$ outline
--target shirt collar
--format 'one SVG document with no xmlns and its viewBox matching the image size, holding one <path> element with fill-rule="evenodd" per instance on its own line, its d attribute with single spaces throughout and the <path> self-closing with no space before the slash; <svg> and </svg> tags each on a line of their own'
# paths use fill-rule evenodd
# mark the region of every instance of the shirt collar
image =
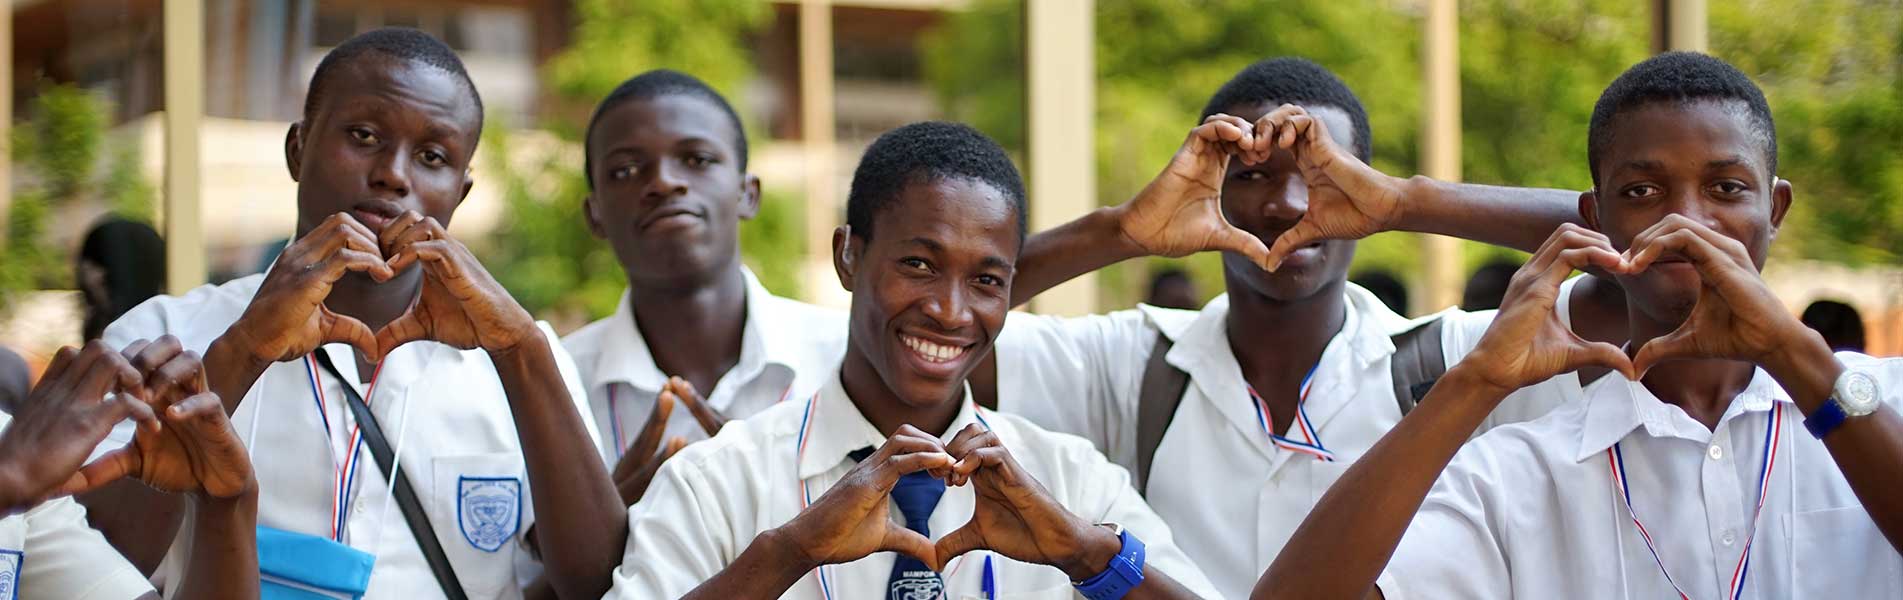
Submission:
<svg viewBox="0 0 1903 600">
<path fill-rule="evenodd" d="M 801 445 L 798 476 L 802 479 L 817 476 L 849 460 L 848 454 L 858 449 L 883 445 L 887 439 L 864 416 L 846 393 L 839 374 L 836 370 L 810 401 L 805 410 L 801 435 L 793 443 Z M 973 402 L 968 384 L 959 410 L 951 425 L 940 437 L 946 442 L 973 422 L 989 428 L 987 414 Z"/>
<path fill-rule="evenodd" d="M 1586 410 L 1575 461 L 1583 461 L 1596 456 L 1640 429 L 1651 437 L 1678 437 L 1703 442 L 1709 442 L 1711 432 L 1693 420 L 1680 408 L 1662 401 L 1640 382 L 1609 375 L 1585 390 Z M 1787 392 L 1762 368 L 1757 368 L 1746 388 L 1737 395 L 1719 420 L 1719 427 L 1744 414 L 1770 411 L 1775 403 L 1794 403 Z"/>
<path fill-rule="evenodd" d="M 630 290 L 624 290 L 613 313 L 605 319 L 606 324 L 596 361 L 593 380 L 586 382 L 590 389 L 620 383 L 624 383 L 643 390 L 659 390 L 666 383 L 667 375 L 660 370 L 632 312 Z M 774 320 L 771 294 L 750 270 L 741 266 L 745 289 L 746 318 L 739 360 L 724 378 L 750 379 L 767 365 L 779 365 L 792 370 L 799 353 L 796 335 L 766 336 L 761 333 L 759 323 L 763 320 Z"/>
</svg>

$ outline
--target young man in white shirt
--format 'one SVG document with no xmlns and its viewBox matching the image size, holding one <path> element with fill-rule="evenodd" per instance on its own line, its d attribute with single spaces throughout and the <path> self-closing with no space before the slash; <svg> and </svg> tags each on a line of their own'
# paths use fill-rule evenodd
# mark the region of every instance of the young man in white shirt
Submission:
<svg viewBox="0 0 1903 600">
<path fill-rule="evenodd" d="M 759 178 L 747 172 L 748 143 L 740 121 L 726 100 L 700 80 L 676 71 L 652 70 L 629 79 L 600 101 L 584 138 L 585 168 L 591 191 L 584 204 L 589 230 L 612 245 L 629 283 L 613 315 L 583 327 L 562 340 L 579 369 L 601 437 L 600 455 L 613 471 L 624 502 L 635 503 L 661 461 L 685 443 L 710 437 L 728 417 L 744 418 L 785 399 L 810 396 L 837 361 L 844 349 L 845 313 L 775 296 L 740 262 L 739 223 L 756 215 L 761 201 Z M 674 411 L 677 400 L 689 410 Z"/>
<path fill-rule="evenodd" d="M 1332 481 L 1402 418 L 1417 396 L 1395 381 L 1396 365 L 1438 373 L 1470 350 L 1493 314 L 1451 311 L 1413 322 L 1392 312 L 1370 293 L 1346 280 L 1357 238 L 1382 229 L 1426 229 L 1531 249 L 1565 217 L 1576 195 L 1564 191 L 1428 185 L 1377 198 L 1342 199 L 1343 184 L 1402 184 L 1365 166 L 1372 149 L 1366 113 L 1349 87 L 1319 65 L 1295 57 L 1251 64 L 1213 95 L 1204 118 L 1166 169 L 1130 203 L 1097 211 L 1027 241 L 1014 298 L 1020 302 L 1069 277 L 1139 255 L 1180 256 L 1203 250 L 1222 250 L 1226 291 L 1198 312 L 1145 307 L 1098 316 L 1067 318 L 1014 314 L 996 349 L 998 406 L 1049 428 L 1083 436 L 1134 474 L 1150 503 L 1181 536 L 1184 548 L 1227 597 L 1243 596 Z M 1259 128 L 1285 103 L 1305 106 L 1309 116 L 1328 123 L 1325 136 L 1312 136 L 1318 149 L 1300 156 Z M 1522 391 L 1491 418 L 1490 424 L 1528 420 L 1580 396 L 1578 379 L 1564 379 Z M 1158 391 L 1158 374 L 1180 372 L 1175 388 Z M 1341 239 L 1313 240 L 1317 222 Z M 1605 288 L 1604 282 L 1582 278 L 1580 288 Z M 1316 169 L 1316 158 L 1332 159 L 1329 172 Z M 1145 413 L 1163 399 L 1179 401 Z M 1588 296 L 1581 309 L 1598 308 Z"/>
<path fill-rule="evenodd" d="M 35 600 L 119 600 L 158 598 L 147 579 L 87 524 L 85 509 L 68 496 L 123 478 L 190 497 L 194 536 L 199 539 L 186 560 L 189 564 L 175 598 L 257 599 L 260 590 L 255 534 L 258 489 L 245 450 L 226 418 L 217 396 L 205 392 L 200 362 L 170 337 L 152 343 L 136 342 L 121 353 L 96 340 L 82 350 L 66 347 L 54 356 L 42 378 L 11 416 L 0 415 L 0 598 Z M 134 443 L 82 467 L 91 450 L 121 421 L 130 417 L 139 424 Z"/>
<path fill-rule="evenodd" d="M 1596 189 L 1581 196 L 1581 213 L 1592 229 L 1566 226 L 1518 274 L 1498 317 L 1472 355 L 1448 373 L 1418 409 L 1339 480 L 1262 578 L 1254 597 L 1367 597 L 1786 598 L 1891 596 L 1903 587 L 1903 500 L 1892 478 L 1903 459 L 1903 423 L 1892 387 L 1903 385 L 1903 361 L 1832 352 L 1819 335 L 1803 326 L 1768 289 L 1758 274 L 1792 201 L 1792 185 L 1776 177 L 1777 153 L 1773 120 L 1762 92 L 1742 73 L 1720 60 L 1700 54 L 1668 53 L 1637 64 L 1610 85 L 1594 108 L 1587 147 Z M 1631 340 L 1626 349 L 1583 341 L 1558 324 L 1552 307 L 1558 284 L 1570 271 L 1590 265 L 1615 274 L 1626 292 Z M 1510 391 L 1590 363 L 1628 373 L 1591 386 L 1585 399 L 1531 422 L 1495 429 L 1462 446 L 1482 417 Z"/>
<path fill-rule="evenodd" d="M 255 454 L 260 482 L 260 525 L 329 539 L 375 556 L 366 598 L 516 597 L 538 554 L 556 590 L 581 595 L 603 591 L 625 537 L 622 505 L 600 461 L 574 459 L 596 455 L 595 435 L 572 366 L 546 326 L 533 320 L 443 228 L 472 185 L 468 170 L 483 124 L 480 100 L 456 56 L 444 44 L 414 29 L 382 29 L 355 36 L 327 54 L 313 76 L 303 119 L 291 126 L 286 141 L 287 166 L 298 184 L 298 235 L 267 273 L 146 302 L 107 328 L 107 342 L 172 334 L 205 357 L 207 376 Z M 384 460 L 365 437 L 351 398 L 374 415 L 409 486 L 386 484 Z M 173 545 L 173 555 L 194 542 L 187 534 Z"/>
<path fill-rule="evenodd" d="M 688 447 L 664 464 L 643 501 L 630 510 L 630 543 L 612 595 L 619 598 L 1070 597 L 1115 598 L 1212 597 L 1215 591 L 1173 543 L 1168 529 L 1129 485 L 1127 472 L 1111 464 L 1082 439 L 1045 431 L 1020 418 L 977 407 L 965 381 L 1003 326 L 1025 223 L 1023 189 L 1016 169 L 997 144 L 962 124 L 918 123 L 888 132 L 869 147 L 856 171 L 848 201 L 848 223 L 834 234 L 834 260 L 842 285 L 853 292 L 850 331 L 843 361 L 819 392 L 730 424 L 714 439 Z"/>
</svg>

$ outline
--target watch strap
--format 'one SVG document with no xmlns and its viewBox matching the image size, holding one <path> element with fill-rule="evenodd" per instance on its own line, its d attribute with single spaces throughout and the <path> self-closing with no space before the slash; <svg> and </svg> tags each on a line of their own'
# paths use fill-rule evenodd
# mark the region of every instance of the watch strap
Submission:
<svg viewBox="0 0 1903 600">
<path fill-rule="evenodd" d="M 1838 402 L 1833 398 L 1828 398 L 1821 406 L 1804 420 L 1805 427 L 1814 437 L 1820 440 L 1843 424 L 1848 416 Z"/>
<path fill-rule="evenodd" d="M 1121 548 L 1104 571 L 1073 586 L 1079 593 L 1089 600 L 1119 600 L 1142 583 L 1146 552 L 1145 545 L 1127 529 L 1119 533 Z"/>
</svg>

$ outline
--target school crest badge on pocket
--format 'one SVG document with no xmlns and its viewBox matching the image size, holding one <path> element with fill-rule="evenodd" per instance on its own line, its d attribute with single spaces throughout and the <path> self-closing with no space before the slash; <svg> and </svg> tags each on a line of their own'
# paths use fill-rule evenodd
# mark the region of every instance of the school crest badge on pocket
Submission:
<svg viewBox="0 0 1903 600">
<path fill-rule="evenodd" d="M 516 478 L 459 477 L 458 520 L 463 537 L 474 547 L 486 552 L 496 552 L 516 534 L 520 525 L 522 481 Z"/>
<path fill-rule="evenodd" d="M 0 600 L 15 600 L 17 596 L 21 565 L 23 561 L 23 553 L 17 550 L 5 549 L 0 549 Z"/>
</svg>

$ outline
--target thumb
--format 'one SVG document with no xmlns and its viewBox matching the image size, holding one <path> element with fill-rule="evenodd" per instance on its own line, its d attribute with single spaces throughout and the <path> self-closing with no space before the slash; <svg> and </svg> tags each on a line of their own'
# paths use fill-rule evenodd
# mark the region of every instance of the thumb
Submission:
<svg viewBox="0 0 1903 600">
<path fill-rule="evenodd" d="M 141 466 L 141 459 L 131 446 L 112 451 L 92 463 L 86 465 L 69 477 L 52 495 L 57 496 L 70 496 L 88 492 L 99 488 L 107 484 L 137 473 Z"/>
<path fill-rule="evenodd" d="M 1686 325 L 1666 336 L 1648 341 L 1641 346 L 1632 360 L 1632 364 L 1637 376 L 1642 377 L 1653 367 L 1660 363 L 1694 353 L 1695 347 L 1691 334 L 1690 320 Z"/>
<path fill-rule="evenodd" d="M 940 568 L 952 559 L 971 551 L 986 549 L 987 544 L 983 538 L 982 534 L 977 531 L 972 524 L 968 524 L 942 537 L 935 546 L 936 554 L 941 561 L 935 568 Z"/>
<path fill-rule="evenodd" d="M 1293 227 L 1278 236 L 1261 264 L 1265 270 L 1276 271 L 1291 253 L 1320 239 L 1322 232 L 1310 221 L 1304 220 L 1299 222 Z"/>
<path fill-rule="evenodd" d="M 1634 367 L 1632 359 L 1620 348 L 1611 344 L 1602 342 L 1586 342 L 1575 348 L 1568 359 L 1567 370 L 1571 371 L 1587 366 L 1602 366 L 1620 373 L 1630 380 L 1639 380 L 1638 372 Z"/>
<path fill-rule="evenodd" d="M 326 343 L 335 342 L 347 343 L 361 352 L 372 363 L 380 362 L 381 354 L 377 337 L 364 323 L 353 317 L 337 314 L 326 308 L 322 308 L 327 325 L 322 342 Z"/>
<path fill-rule="evenodd" d="M 1259 238 L 1232 225 L 1225 224 L 1225 228 L 1213 235 L 1210 243 L 1211 249 L 1239 253 L 1258 266 L 1266 269 L 1271 255 L 1270 249 Z"/>
<path fill-rule="evenodd" d="M 917 532 L 896 525 L 892 525 L 887 528 L 879 547 L 879 551 L 892 551 L 912 556 L 935 570 L 941 566 L 932 542 Z"/>
<path fill-rule="evenodd" d="M 410 311 L 405 313 L 376 332 L 374 336 L 374 347 L 377 351 L 379 361 L 383 354 L 390 353 L 403 344 L 422 338 L 425 330 L 420 319 L 416 315 L 414 306 Z"/>
</svg>

